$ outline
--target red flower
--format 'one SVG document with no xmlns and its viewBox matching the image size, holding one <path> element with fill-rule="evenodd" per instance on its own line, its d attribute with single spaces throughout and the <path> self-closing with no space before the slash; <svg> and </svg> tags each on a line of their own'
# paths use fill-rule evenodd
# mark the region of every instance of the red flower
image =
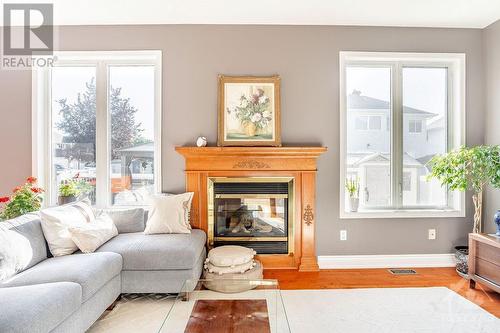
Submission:
<svg viewBox="0 0 500 333">
<path fill-rule="evenodd" d="M 29 184 L 33 184 L 36 183 L 37 179 L 36 177 L 31 176 L 26 179 L 26 180 Z"/>
<path fill-rule="evenodd" d="M 0 203 L 5 203 L 9 201 L 11 199 L 8 197 L 0 197 Z"/>
<path fill-rule="evenodd" d="M 22 189 L 20 188 L 22 187 L 18 186 L 16 187 L 11 191 L 14 193 L 18 192 L 18 191 Z"/>
<path fill-rule="evenodd" d="M 38 187 L 32 187 L 31 190 L 33 193 L 39 193 L 43 192 L 43 189 Z"/>
</svg>

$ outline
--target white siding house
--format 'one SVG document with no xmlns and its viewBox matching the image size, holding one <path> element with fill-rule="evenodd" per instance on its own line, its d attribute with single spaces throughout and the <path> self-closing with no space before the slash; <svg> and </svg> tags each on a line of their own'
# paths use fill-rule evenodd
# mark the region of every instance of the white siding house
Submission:
<svg viewBox="0 0 500 333">
<path fill-rule="evenodd" d="M 363 96 L 360 91 L 355 90 L 348 95 L 347 116 L 347 178 L 358 177 L 360 184 L 360 200 L 361 206 L 369 207 L 386 206 L 390 205 L 391 191 L 390 177 L 391 167 L 391 107 L 389 102 L 367 96 Z M 425 164 L 437 152 L 445 152 L 445 143 L 443 139 L 446 127 L 444 118 L 436 114 L 422 110 L 403 106 L 403 175 L 402 184 L 404 205 L 411 206 L 423 201 L 419 196 L 432 198 L 433 202 L 440 202 L 444 200 L 439 186 L 434 190 L 435 184 L 429 183 L 425 180 L 425 175 L 428 171 Z"/>
</svg>

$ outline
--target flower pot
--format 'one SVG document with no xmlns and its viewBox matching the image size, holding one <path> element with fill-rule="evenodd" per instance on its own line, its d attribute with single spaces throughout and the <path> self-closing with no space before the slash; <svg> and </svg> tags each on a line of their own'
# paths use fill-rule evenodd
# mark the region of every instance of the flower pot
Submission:
<svg viewBox="0 0 500 333">
<path fill-rule="evenodd" d="M 256 132 L 256 125 L 252 122 L 246 122 L 244 125 L 244 131 L 247 136 L 251 137 L 255 136 Z"/>
<path fill-rule="evenodd" d="M 469 251 L 468 246 L 457 246 L 456 245 L 455 250 L 456 268 L 457 274 L 466 279 L 468 279 L 468 249 Z"/>
<path fill-rule="evenodd" d="M 77 198 L 74 196 L 59 196 L 58 199 L 58 204 L 61 205 L 67 204 L 72 202 L 76 201 Z"/>
<path fill-rule="evenodd" d="M 359 198 L 349 198 L 349 203 L 350 211 L 353 212 L 357 212 L 359 207 Z"/>
</svg>

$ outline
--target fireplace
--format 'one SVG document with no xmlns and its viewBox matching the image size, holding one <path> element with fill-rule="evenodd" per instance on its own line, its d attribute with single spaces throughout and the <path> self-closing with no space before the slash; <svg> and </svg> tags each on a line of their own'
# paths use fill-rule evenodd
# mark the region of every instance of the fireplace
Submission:
<svg viewBox="0 0 500 333">
<path fill-rule="evenodd" d="M 186 190 L 194 193 L 190 215 L 190 223 L 193 228 L 200 228 L 206 232 L 208 248 L 225 244 L 238 244 L 254 248 L 259 253 L 256 257 L 263 265 L 265 269 L 298 269 L 302 271 L 318 271 L 318 266 L 315 251 L 315 196 L 317 164 L 318 157 L 326 151 L 326 147 L 176 147 L 176 151 L 185 157 Z"/>
<path fill-rule="evenodd" d="M 293 253 L 293 197 L 294 181 L 292 177 L 216 177 L 208 179 L 208 231 L 209 245 L 215 247 L 223 245 L 239 245 L 252 248 L 259 254 L 286 254 Z"/>
</svg>

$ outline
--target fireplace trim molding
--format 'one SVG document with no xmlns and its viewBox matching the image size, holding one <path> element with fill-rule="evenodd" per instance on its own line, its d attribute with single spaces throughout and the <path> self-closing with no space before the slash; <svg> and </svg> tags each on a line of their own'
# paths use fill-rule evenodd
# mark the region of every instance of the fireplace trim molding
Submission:
<svg viewBox="0 0 500 333">
<path fill-rule="evenodd" d="M 257 256 L 266 269 L 298 269 L 302 271 L 318 271 L 315 238 L 316 219 L 315 204 L 317 158 L 326 151 L 327 147 L 176 147 L 175 150 L 185 158 L 186 191 L 194 192 L 190 221 L 193 228 L 199 228 L 208 233 L 208 190 L 209 178 L 220 177 L 294 177 L 295 188 L 294 203 L 294 252 L 289 254 L 274 254 Z"/>
</svg>

